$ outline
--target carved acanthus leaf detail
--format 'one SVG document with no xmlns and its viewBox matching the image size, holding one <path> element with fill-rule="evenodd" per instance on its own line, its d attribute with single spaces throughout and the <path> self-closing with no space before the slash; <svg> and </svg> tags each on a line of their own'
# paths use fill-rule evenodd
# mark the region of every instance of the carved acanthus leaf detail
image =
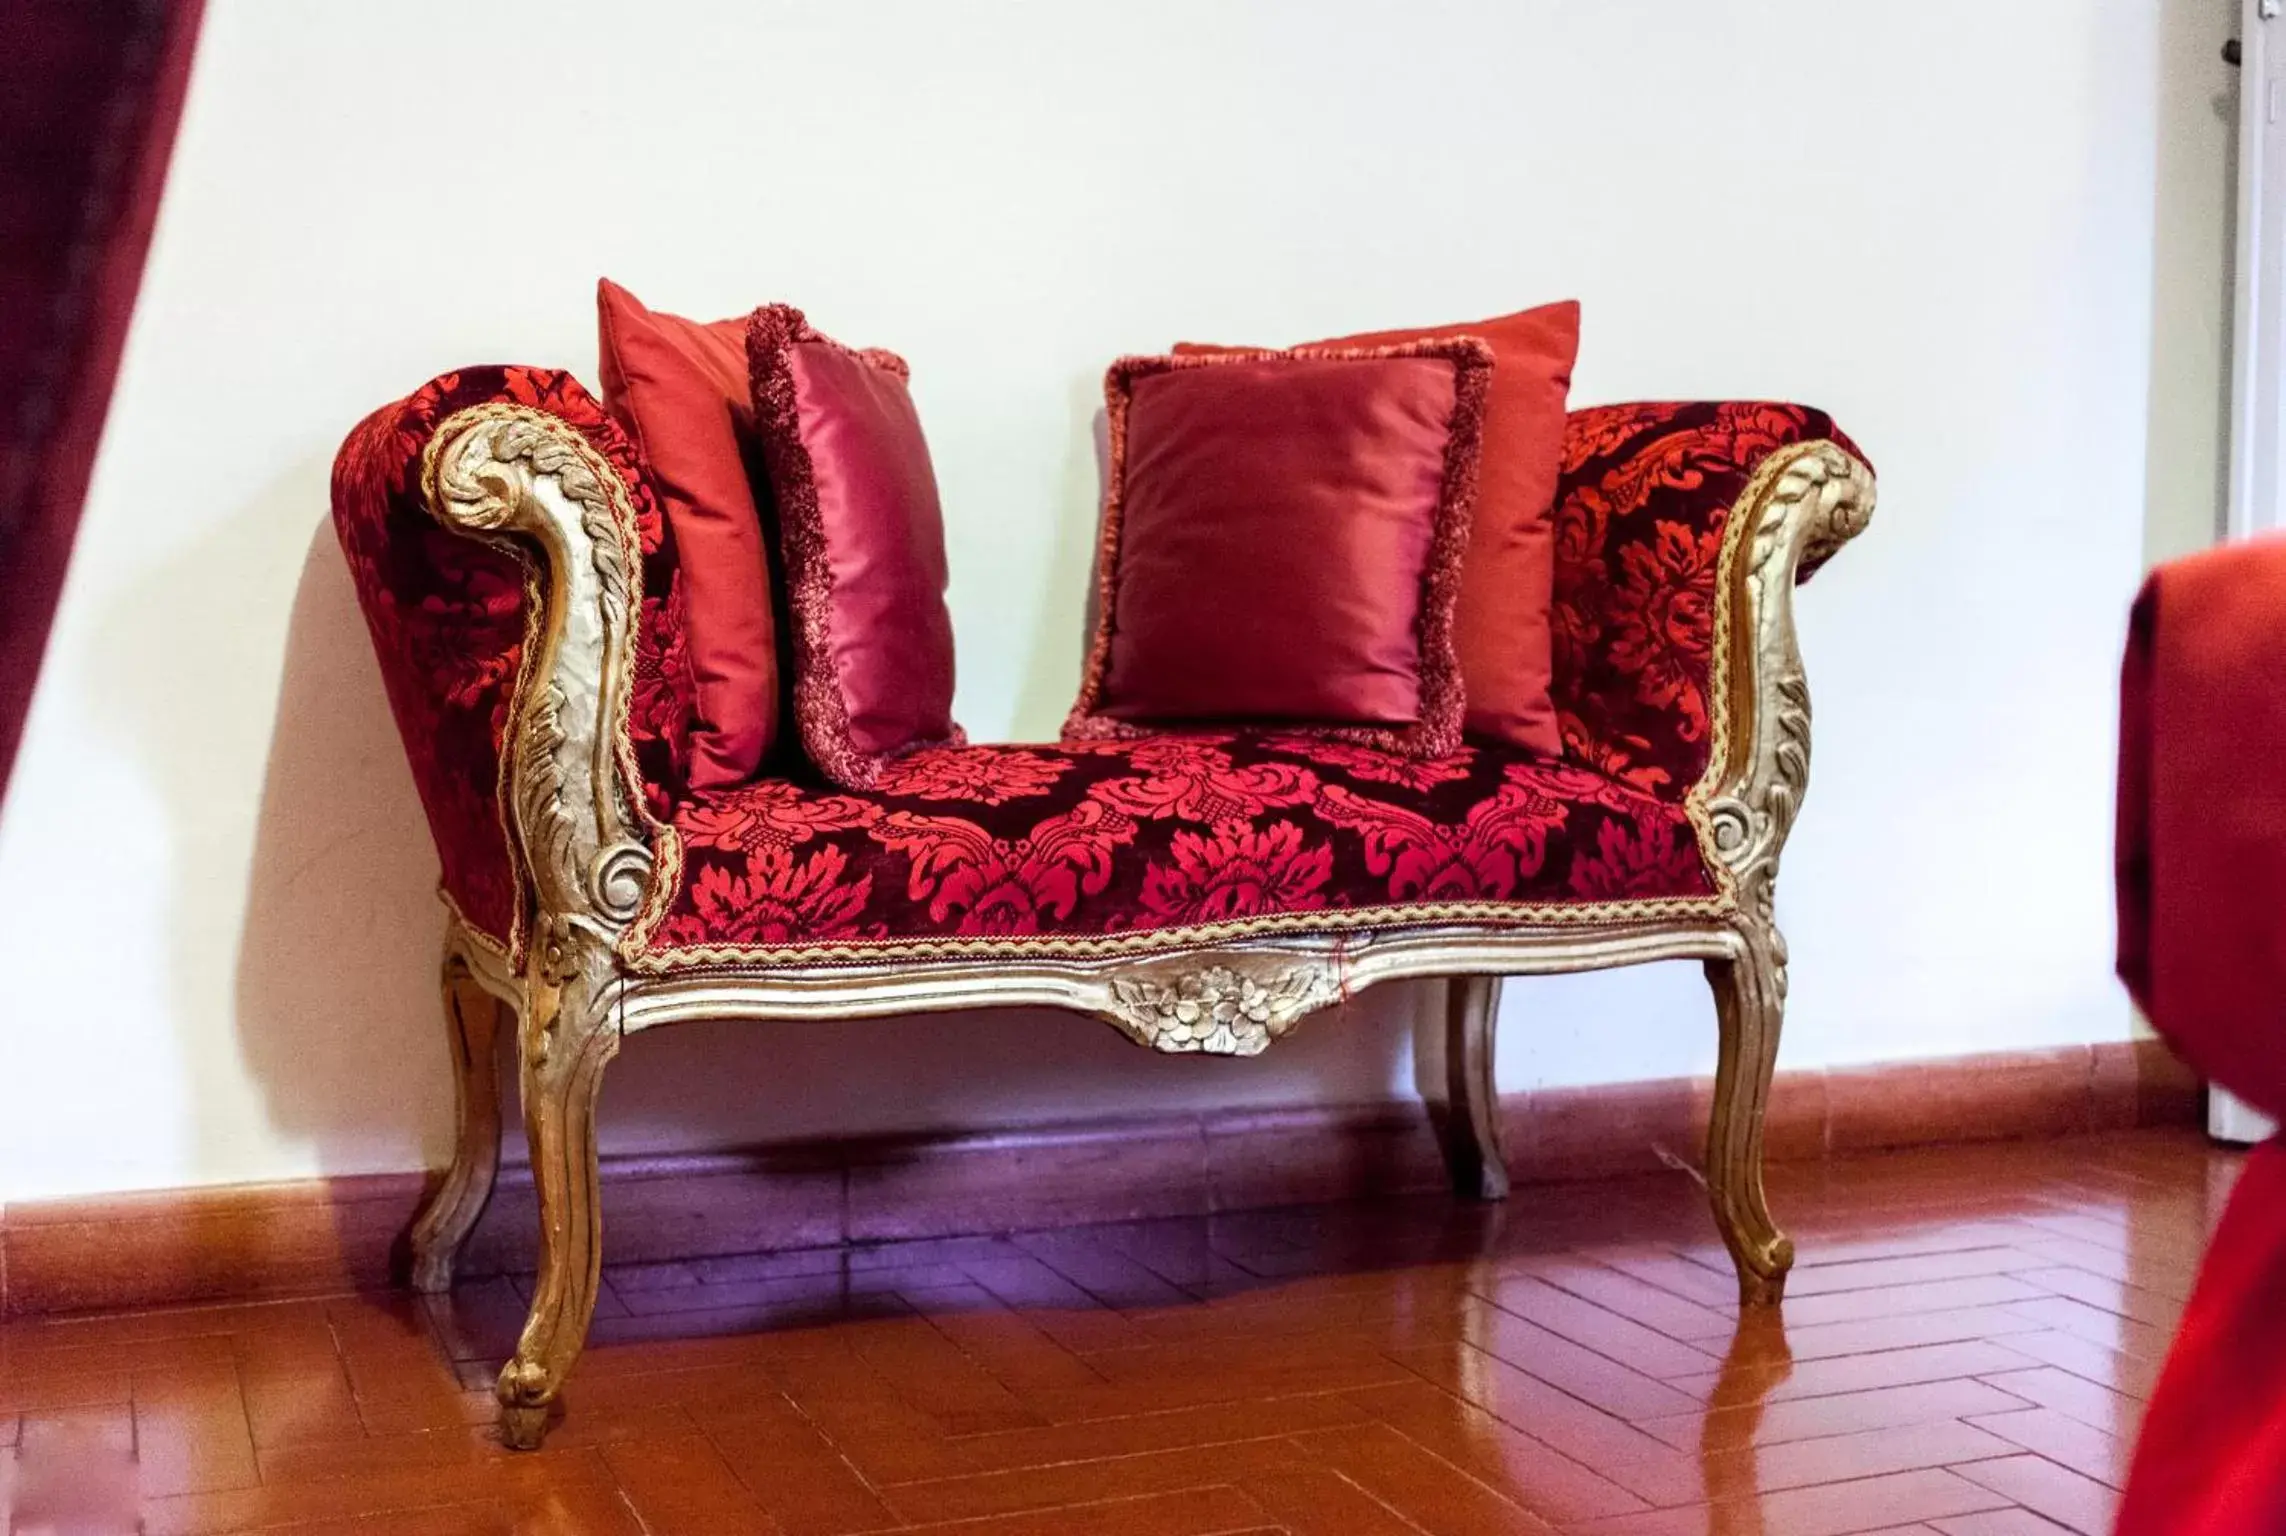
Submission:
<svg viewBox="0 0 2286 1536">
<path fill-rule="evenodd" d="M 564 765 L 560 760 L 568 739 L 559 721 L 567 701 L 563 690 L 552 678 L 537 688 L 520 714 L 515 753 L 515 791 L 518 822 L 530 863 L 557 871 L 571 866 L 576 857 L 577 823 L 563 796 Z"/>
<path fill-rule="evenodd" d="M 431 512 L 450 527 L 480 535 L 513 535 L 541 546 L 537 598 L 515 710 L 511 799 L 517 834 L 535 898 L 526 1056 L 537 1068 L 558 1050 L 556 1021 L 568 997 L 589 1008 L 610 989 L 615 941 L 639 907 L 654 865 L 632 797 L 627 715 L 633 663 L 635 516 L 623 480 L 574 427 L 537 409 L 497 402 L 458 413 L 439 427 L 424 457 L 424 483 Z"/>
<path fill-rule="evenodd" d="M 1763 927 L 1771 925 L 1778 859 L 1806 791 L 1810 760 L 1810 700 L 1794 623 L 1793 592 L 1800 573 L 1822 561 L 1866 526 L 1875 505 L 1871 477 L 1861 464 L 1832 443 L 1808 444 L 1774 462 L 1772 476 L 1751 492 L 1744 510 L 1753 520 L 1744 556 L 1727 665 L 1742 687 L 1731 696 L 1730 732 L 1740 745 L 1718 772 L 1704 805 L 1715 852 L 1731 870 L 1745 916 Z"/>
<path fill-rule="evenodd" d="M 1194 970 L 1121 976 L 1111 980 L 1111 1020 L 1138 1043 L 1165 1052 L 1247 1056 L 1258 1054 L 1310 1012 L 1339 1000 L 1342 991 L 1338 975 L 1330 965 L 1283 959 L 1264 967 L 1217 964 Z"/>
<path fill-rule="evenodd" d="M 542 907 L 609 937 L 633 917 L 651 873 L 651 853 L 642 840 L 620 763 L 632 659 L 632 513 L 615 474 L 571 428 L 545 413 L 511 404 L 476 407 L 445 423 L 433 439 L 425 468 L 430 504 L 442 521 L 470 532 L 523 534 L 538 541 L 547 553 L 546 614 L 517 718 L 513 793 L 518 827 Z"/>
</svg>

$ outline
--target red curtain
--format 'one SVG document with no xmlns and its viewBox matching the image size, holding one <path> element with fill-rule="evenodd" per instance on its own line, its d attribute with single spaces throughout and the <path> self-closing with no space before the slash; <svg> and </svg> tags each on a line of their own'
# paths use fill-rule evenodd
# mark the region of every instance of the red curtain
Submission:
<svg viewBox="0 0 2286 1536">
<path fill-rule="evenodd" d="M 12 767 L 79 517 L 144 262 L 204 0 L 0 0 L 0 791 Z"/>
<path fill-rule="evenodd" d="M 2286 686 L 2286 537 L 2267 537 L 2193 555 L 2157 569 L 2133 607 L 2122 670 L 2117 862 L 2120 973 L 2156 1028 L 2199 1070 L 2270 1114 L 2286 1114 Z M 2241 1174 L 2150 1403 L 2118 1519 L 2116 1536 L 2278 1536 L 2286 1531 L 2286 1137 L 2257 1148 Z"/>
</svg>

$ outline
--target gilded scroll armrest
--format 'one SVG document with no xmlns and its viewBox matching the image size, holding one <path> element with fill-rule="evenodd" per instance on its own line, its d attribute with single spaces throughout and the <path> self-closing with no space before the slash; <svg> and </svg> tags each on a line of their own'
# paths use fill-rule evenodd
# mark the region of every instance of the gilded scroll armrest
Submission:
<svg viewBox="0 0 2286 1536">
<path fill-rule="evenodd" d="M 575 427 L 546 410 L 498 400 L 462 410 L 441 421 L 423 453 L 422 498 L 438 521 L 465 534 L 514 541 L 530 562 L 537 593 L 509 729 L 505 775 L 520 861 L 533 898 L 535 966 L 540 975 L 563 975 L 576 948 L 608 954 L 648 888 L 653 862 L 629 720 L 641 551 L 627 479 Z"/>
<path fill-rule="evenodd" d="M 1741 906 L 1753 918 L 1769 923 L 1778 859 L 1806 789 L 1810 754 L 1810 698 L 1793 615 L 1795 587 L 1868 525 L 1876 500 L 1872 472 L 1858 457 L 1833 440 L 1814 440 L 1783 447 L 1762 460 L 1730 515 L 1714 604 L 1710 688 L 1715 748 L 1700 789 L 1716 853 L 1734 874 Z"/>
<path fill-rule="evenodd" d="M 541 896 L 533 865 L 581 862 L 578 872 L 548 875 L 557 912 L 574 891 L 607 917 L 626 899 L 624 872 L 598 885 L 589 865 L 599 850 L 646 840 L 646 813 L 665 817 L 683 789 L 691 716 L 687 661 L 675 630 L 680 609 L 674 548 L 639 450 L 568 372 L 515 365 L 481 365 L 450 371 L 370 414 L 348 435 L 333 465 L 332 517 L 441 865 L 441 893 L 469 935 L 520 967 Z M 519 792 L 544 765 L 518 747 L 538 725 L 559 671 L 553 730 L 572 736 L 552 753 L 559 775 L 582 762 L 565 815 L 586 828 L 558 850 L 553 825 L 520 827 Z M 642 641 L 630 721 L 629 646 Z"/>
</svg>

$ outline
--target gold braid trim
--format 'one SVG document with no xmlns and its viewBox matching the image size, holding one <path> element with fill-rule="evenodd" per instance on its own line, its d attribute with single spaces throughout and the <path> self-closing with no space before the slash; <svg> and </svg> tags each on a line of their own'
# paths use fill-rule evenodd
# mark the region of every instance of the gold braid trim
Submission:
<svg viewBox="0 0 2286 1536">
<path fill-rule="evenodd" d="M 449 890 L 440 883 L 436 894 L 448 913 L 448 926 L 455 928 L 472 942 L 505 964 L 514 965 L 519 957 L 514 946 L 519 935 L 513 930 L 507 943 L 471 922 Z"/>
<path fill-rule="evenodd" d="M 653 845 L 655 861 L 651 883 L 643 903 L 620 941 L 619 951 L 622 961 L 634 969 L 643 970 L 645 957 L 651 953 L 651 937 L 665 918 L 682 884 L 683 847 L 678 831 L 670 827 L 659 827 Z"/>
<path fill-rule="evenodd" d="M 1233 940 L 1276 934 L 1308 934 L 1475 923 L 1501 928 L 1547 926 L 1580 927 L 1726 915 L 1736 904 L 1727 893 L 1704 896 L 1581 903 L 1521 903 L 1486 901 L 1383 905 L 1275 914 L 1096 937 L 1040 935 L 774 946 L 702 945 L 651 950 L 627 959 L 632 969 L 651 975 L 700 966 L 843 964 L 899 959 L 1125 955 L 1199 948 Z"/>
</svg>

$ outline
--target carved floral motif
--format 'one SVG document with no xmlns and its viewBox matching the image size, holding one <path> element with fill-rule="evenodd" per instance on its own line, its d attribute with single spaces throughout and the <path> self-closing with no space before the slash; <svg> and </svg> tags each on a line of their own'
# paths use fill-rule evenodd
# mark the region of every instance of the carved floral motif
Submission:
<svg viewBox="0 0 2286 1536">
<path fill-rule="evenodd" d="M 1339 998 L 1340 986 L 1330 967 L 1280 961 L 1274 969 L 1239 969 L 1229 965 L 1213 965 L 1165 978 L 1164 973 L 1116 977 L 1112 982 L 1113 1022 L 1139 1043 L 1164 1052 L 1248 1056 L 1258 1054 L 1308 1013 Z"/>
</svg>

